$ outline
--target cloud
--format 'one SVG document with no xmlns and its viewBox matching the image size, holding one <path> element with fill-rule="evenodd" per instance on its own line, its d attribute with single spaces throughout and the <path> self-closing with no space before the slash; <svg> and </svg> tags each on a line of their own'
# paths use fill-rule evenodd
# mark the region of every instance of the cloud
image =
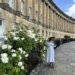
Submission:
<svg viewBox="0 0 75 75">
<path fill-rule="evenodd" d="M 75 2 L 75 0 L 72 1 Z"/>
<path fill-rule="evenodd" d="M 74 4 L 68 9 L 69 10 L 65 12 L 66 14 L 74 18 L 75 18 L 75 4 Z M 75 1 L 75 0 L 74 0 L 74 1 Z"/>
</svg>

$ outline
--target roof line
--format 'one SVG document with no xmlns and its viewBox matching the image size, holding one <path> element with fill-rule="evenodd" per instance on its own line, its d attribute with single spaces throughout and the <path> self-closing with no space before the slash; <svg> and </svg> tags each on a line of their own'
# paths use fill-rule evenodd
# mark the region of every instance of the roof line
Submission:
<svg viewBox="0 0 75 75">
<path fill-rule="evenodd" d="M 63 12 L 52 0 L 50 0 L 50 3 L 61 13 L 68 18 L 74 21 L 75 21 L 75 19 L 68 15 Z"/>
</svg>

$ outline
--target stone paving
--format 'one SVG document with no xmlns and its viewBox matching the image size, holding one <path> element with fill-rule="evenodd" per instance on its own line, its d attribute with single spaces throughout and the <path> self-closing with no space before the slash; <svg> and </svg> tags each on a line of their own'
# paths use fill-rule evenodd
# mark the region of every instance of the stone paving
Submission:
<svg viewBox="0 0 75 75">
<path fill-rule="evenodd" d="M 32 72 L 30 75 L 75 75 L 75 42 L 69 42 L 71 43 L 64 44 L 59 47 L 55 50 L 55 65 L 54 69 L 52 69 L 48 66 L 47 66 L 45 62 L 43 64 L 39 64 Z"/>
</svg>

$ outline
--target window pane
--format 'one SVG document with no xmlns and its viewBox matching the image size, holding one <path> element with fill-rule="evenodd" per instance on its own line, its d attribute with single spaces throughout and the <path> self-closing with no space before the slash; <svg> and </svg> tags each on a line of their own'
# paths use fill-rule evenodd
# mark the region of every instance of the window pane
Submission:
<svg viewBox="0 0 75 75">
<path fill-rule="evenodd" d="M 13 1 L 15 0 L 9 0 L 9 5 L 12 9 L 13 7 Z"/>
<path fill-rule="evenodd" d="M 23 15 L 24 13 L 24 2 L 25 1 L 21 0 L 21 11 Z"/>
<path fill-rule="evenodd" d="M 0 25 L 2 25 L 2 20 L 0 20 Z"/>
</svg>

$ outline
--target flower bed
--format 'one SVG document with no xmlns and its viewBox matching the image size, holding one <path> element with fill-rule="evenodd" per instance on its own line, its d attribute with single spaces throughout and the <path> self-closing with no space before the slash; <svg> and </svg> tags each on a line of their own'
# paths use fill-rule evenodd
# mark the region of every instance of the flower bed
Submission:
<svg viewBox="0 0 75 75">
<path fill-rule="evenodd" d="M 44 47 L 43 38 L 39 36 L 37 32 L 34 30 L 30 30 L 25 27 L 23 27 L 25 26 L 21 23 L 16 24 L 20 27 L 15 28 L 17 29 L 10 32 L 6 35 L 9 37 L 4 39 L 6 39 L 6 44 L 3 44 L 0 48 L 0 75 L 14 75 L 12 74 L 17 75 L 24 75 L 28 72 L 31 72 L 27 70 L 32 70 L 33 67 L 34 64 L 35 66 L 36 61 L 42 61 L 43 51 L 44 53 L 43 49 Z M 32 58 L 31 60 L 31 54 L 34 54 L 34 52 L 37 53 L 36 51 L 38 51 L 38 54 L 35 54 L 38 56 L 33 56 L 35 57 L 34 60 L 33 59 L 32 61 L 33 57 Z M 30 67 L 32 67 L 31 69 L 28 68 L 28 64 L 30 64 Z M 37 46 L 38 44 L 39 46 L 39 47 Z"/>
</svg>

